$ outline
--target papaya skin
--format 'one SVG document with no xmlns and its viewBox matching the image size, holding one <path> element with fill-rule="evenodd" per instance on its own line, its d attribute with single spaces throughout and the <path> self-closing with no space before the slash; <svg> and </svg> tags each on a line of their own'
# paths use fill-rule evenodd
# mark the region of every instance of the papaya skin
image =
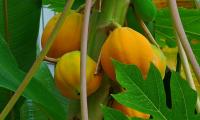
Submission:
<svg viewBox="0 0 200 120">
<path fill-rule="evenodd" d="M 154 56 L 153 61 L 152 61 L 154 65 L 158 68 L 161 74 L 162 78 L 164 78 L 165 74 L 166 67 L 167 63 L 166 58 L 164 54 L 160 49 L 153 45 L 152 46 L 154 52 Z"/>
<path fill-rule="evenodd" d="M 80 97 L 80 51 L 73 51 L 63 55 L 58 62 L 55 69 L 55 81 L 56 85 L 59 89 L 62 95 L 70 99 L 79 99 Z M 87 68 L 86 72 L 87 88 L 87 94 L 88 96 L 95 92 L 99 87 L 101 83 L 101 75 L 94 75 L 96 64 L 88 55 L 87 58 Z"/>
<path fill-rule="evenodd" d="M 157 16 L 157 11 L 156 7 L 152 1 L 153 0 L 132 0 L 132 1 L 134 5 L 135 10 L 138 15 L 140 15 L 141 18 L 146 22 L 150 22 L 154 20 L 155 20 L 156 14 Z"/>
<path fill-rule="evenodd" d="M 64 23 L 63 24 L 54 41 L 54 42 L 49 51 L 47 54 L 48 57 L 57 58 L 61 57 L 64 53 L 80 49 L 81 29 L 82 29 L 83 15 L 79 13 L 73 12 L 71 12 L 66 18 Z M 43 31 L 41 42 L 42 48 L 44 48 L 49 37 L 59 18 L 61 14 L 57 14 L 51 18 L 45 27 L 44 32 Z"/>
<path fill-rule="evenodd" d="M 120 111 L 129 117 L 135 117 L 145 119 L 149 119 L 150 117 L 150 115 L 148 114 L 143 113 L 128 107 L 124 106 L 121 104 L 115 101 L 114 101 L 112 105 L 112 108 L 114 108 Z"/>
<path fill-rule="evenodd" d="M 101 63 L 104 70 L 107 74 L 112 80 L 115 80 L 115 75 L 114 68 L 112 64 L 112 59 L 115 59 L 125 64 L 133 64 L 137 66 L 140 70 L 144 78 L 146 78 L 150 65 L 150 64 L 153 59 L 154 55 L 153 50 L 151 47 L 151 45 L 145 37 L 141 34 L 136 31 L 132 30 L 131 28 L 125 27 L 119 27 L 121 28 L 116 28 L 108 37 L 102 47 Z"/>
</svg>

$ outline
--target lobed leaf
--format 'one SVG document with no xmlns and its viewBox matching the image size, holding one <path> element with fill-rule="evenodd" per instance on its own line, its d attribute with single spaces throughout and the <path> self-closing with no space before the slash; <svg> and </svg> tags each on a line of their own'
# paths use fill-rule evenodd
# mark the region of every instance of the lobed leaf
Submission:
<svg viewBox="0 0 200 120">
<path fill-rule="evenodd" d="M 173 120 L 177 119 L 186 120 L 193 120 L 200 119 L 200 115 L 199 114 L 195 114 L 195 108 L 197 96 L 196 92 L 190 88 L 187 82 L 188 81 L 183 80 L 177 73 L 173 72 L 172 73 L 170 85 L 171 94 L 172 108 L 168 108 L 166 104 L 166 100 L 170 100 L 166 98 L 163 82 L 160 74 L 156 67 L 152 64 L 151 64 L 147 79 L 145 81 L 143 78 L 141 74 L 139 69 L 134 65 L 129 65 L 123 64 L 115 60 L 114 59 L 113 63 L 115 67 L 117 80 L 122 87 L 126 89 L 125 90 L 124 92 L 118 94 L 114 94 L 113 97 L 120 103 L 126 106 L 137 110 L 151 115 L 153 118 L 151 119 L 158 120 Z"/>
</svg>

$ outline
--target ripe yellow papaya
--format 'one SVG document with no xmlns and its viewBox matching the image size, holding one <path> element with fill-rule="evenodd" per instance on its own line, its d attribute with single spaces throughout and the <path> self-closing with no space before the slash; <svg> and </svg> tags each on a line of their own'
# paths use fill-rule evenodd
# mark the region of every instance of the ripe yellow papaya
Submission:
<svg viewBox="0 0 200 120">
<path fill-rule="evenodd" d="M 80 51 L 73 51 L 63 55 L 59 60 L 56 66 L 55 71 L 55 81 L 56 85 L 62 94 L 64 96 L 71 99 L 79 99 L 80 97 Z M 101 75 L 94 75 L 94 73 L 96 68 L 96 64 L 88 55 L 87 58 L 87 68 L 86 72 L 87 86 L 87 94 L 88 96 L 95 92 L 99 87 L 101 83 Z"/>
<path fill-rule="evenodd" d="M 154 57 L 154 53 L 150 43 L 148 41 L 144 36 L 136 31 L 132 30 L 131 28 L 125 27 L 118 27 L 120 28 L 116 28 L 108 37 L 102 47 L 101 56 L 101 63 L 104 70 L 113 81 L 115 78 L 115 74 L 111 60 L 112 58 L 117 60 L 125 64 L 134 64 L 140 69 L 143 76 L 145 79 L 148 72 L 150 65 L 151 62 Z"/>
<path fill-rule="evenodd" d="M 148 114 L 143 113 L 128 107 L 124 106 L 116 101 L 113 101 L 112 108 L 114 108 L 120 111 L 129 117 L 135 117 L 145 119 L 149 119 L 150 117 L 150 115 Z"/>
<path fill-rule="evenodd" d="M 81 31 L 83 22 L 83 15 L 79 13 L 73 12 L 71 12 L 66 18 L 63 24 L 54 41 L 54 42 L 49 51 L 47 54 L 48 57 L 51 57 L 56 58 L 61 57 L 64 53 L 76 50 L 79 50 L 80 48 Z M 44 31 L 43 32 L 41 42 L 42 48 L 44 48 L 49 37 L 59 18 L 61 14 L 57 14 L 51 18 L 45 27 Z"/>
<path fill-rule="evenodd" d="M 164 54 L 160 49 L 153 45 L 152 46 L 154 52 L 154 56 L 153 61 L 152 61 L 155 66 L 157 67 L 161 74 L 162 78 L 164 78 L 165 74 L 166 67 L 167 63 L 166 58 Z"/>
</svg>

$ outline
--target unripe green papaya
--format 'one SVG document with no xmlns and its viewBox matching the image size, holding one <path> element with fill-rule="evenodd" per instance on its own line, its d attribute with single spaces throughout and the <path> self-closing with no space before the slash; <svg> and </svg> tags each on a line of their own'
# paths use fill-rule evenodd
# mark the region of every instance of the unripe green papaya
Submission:
<svg viewBox="0 0 200 120">
<path fill-rule="evenodd" d="M 127 17 L 127 23 L 128 27 L 129 27 L 144 35 L 145 35 L 145 33 L 136 17 L 135 13 L 136 11 L 132 8 L 130 6 L 127 12 L 126 19 Z M 153 21 L 151 22 L 145 22 L 145 24 L 153 36 L 154 36 L 154 25 Z"/>
<path fill-rule="evenodd" d="M 132 0 L 133 3 L 136 11 L 144 21 L 149 22 L 154 20 L 156 16 L 157 12 L 157 11 L 156 7 L 152 1 L 153 0 Z"/>
<path fill-rule="evenodd" d="M 133 8 L 129 7 L 127 13 L 127 15 L 126 15 L 128 27 L 132 28 L 133 29 L 142 34 L 144 34 L 144 32 L 140 25 L 140 24 L 137 19 L 135 15 L 135 10 Z"/>
</svg>

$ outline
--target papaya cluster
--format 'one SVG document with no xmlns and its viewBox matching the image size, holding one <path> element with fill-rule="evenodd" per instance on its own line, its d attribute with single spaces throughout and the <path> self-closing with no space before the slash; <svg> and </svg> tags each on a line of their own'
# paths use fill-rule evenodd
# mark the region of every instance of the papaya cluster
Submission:
<svg viewBox="0 0 200 120">
<path fill-rule="evenodd" d="M 112 80 L 116 82 L 115 72 L 114 68 L 112 64 L 112 59 L 118 60 L 122 63 L 127 64 L 133 64 L 137 66 L 140 70 L 142 74 L 144 79 L 146 79 L 148 72 L 151 63 L 155 65 L 163 78 L 165 74 L 166 63 L 166 59 L 164 55 L 160 49 L 150 43 L 145 36 L 133 29 L 128 27 L 117 27 L 109 34 L 102 47 L 101 52 L 101 65 L 106 75 Z M 83 21 L 83 15 L 79 13 L 72 11 L 67 17 L 47 55 L 49 57 L 58 59 L 55 69 L 55 82 L 62 95 L 70 99 L 79 99 L 81 90 L 80 89 L 80 51 L 81 33 Z M 89 56 L 87 56 L 87 68 L 86 72 L 87 88 L 87 94 L 88 96 L 92 94 L 100 87 L 101 83 L 102 75 L 98 75 L 94 74 L 97 66 L 96 62 Z M 136 12 L 142 16 L 140 17 L 146 21 L 151 21 L 155 19 L 156 9 L 155 9 L 151 0 L 133 0 L 134 5 Z M 114 101 L 112 107 L 121 111 L 128 116 L 133 117 L 138 117 L 147 119 L 151 116 L 149 115 L 124 106 Z M 60 14 L 57 14 L 48 22 L 43 33 L 41 43 L 43 48 L 45 47 L 47 40 L 60 16 Z M 142 11 L 149 11 L 143 9 L 146 4 L 146 9 L 150 9 L 153 10 L 148 13 Z"/>
<path fill-rule="evenodd" d="M 58 61 L 55 68 L 55 74 L 54 76 L 56 85 L 60 91 L 62 95 L 70 99 L 79 99 L 80 97 L 80 49 L 81 33 L 83 21 L 83 15 L 80 13 L 76 13 L 78 12 L 71 11 L 71 12 L 66 18 L 61 28 L 56 37 L 52 46 L 47 54 L 47 57 L 58 59 Z M 86 72 L 87 88 L 87 94 L 88 96 L 95 92 L 99 87 L 101 83 L 101 76 L 99 75 L 94 75 L 96 67 L 96 63 L 93 59 L 88 56 L 87 57 L 87 68 Z M 41 44 L 44 49 L 45 46 L 47 41 L 61 14 L 57 14 L 51 18 L 45 27 L 42 37 Z"/>
</svg>

